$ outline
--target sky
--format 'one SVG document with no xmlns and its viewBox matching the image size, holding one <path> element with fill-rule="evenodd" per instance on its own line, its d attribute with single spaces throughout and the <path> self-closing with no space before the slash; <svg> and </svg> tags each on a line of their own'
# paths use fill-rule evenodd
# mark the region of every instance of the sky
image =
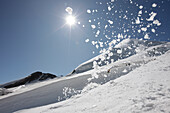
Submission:
<svg viewBox="0 0 170 113">
<path fill-rule="evenodd" d="M 30 74 L 36 71 L 48 72 L 57 75 L 66 75 L 76 68 L 80 64 L 90 59 L 99 54 L 100 50 L 108 47 L 109 43 L 115 40 L 113 44 L 117 43 L 126 38 L 146 38 L 146 34 L 150 36 L 147 40 L 165 41 L 169 41 L 170 21 L 169 22 L 170 0 L 144 0 L 140 1 L 136 0 L 112 0 L 112 2 L 109 0 L 29 0 L 25 1 L 21 0 L 0 0 L 0 74 L 0 84 L 11 81 L 28 76 Z M 71 26 L 66 23 L 66 17 L 69 15 L 65 9 L 70 6 L 73 10 L 72 14 L 76 19 L 76 24 Z M 154 20 L 158 20 L 161 25 L 155 24 L 150 25 L 154 21 L 147 21 L 151 15 L 152 12 L 156 13 Z M 150 24 L 146 31 L 141 30 Z M 138 18 L 144 19 L 137 23 Z M 138 15 L 140 10 L 142 10 L 142 14 Z M 156 3 L 156 7 L 152 4 Z"/>
</svg>

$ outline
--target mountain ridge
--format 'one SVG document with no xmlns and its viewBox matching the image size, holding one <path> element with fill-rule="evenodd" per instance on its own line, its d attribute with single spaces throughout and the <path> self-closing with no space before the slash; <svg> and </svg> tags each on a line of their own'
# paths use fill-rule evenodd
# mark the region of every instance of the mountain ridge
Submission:
<svg viewBox="0 0 170 113">
<path fill-rule="evenodd" d="M 52 79 L 58 77 L 56 75 L 48 73 L 43 73 L 39 71 L 37 71 L 33 73 L 26 77 L 22 78 L 21 79 L 10 82 L 4 83 L 6 84 L 2 84 L 1 83 L 0 88 L 10 88 L 17 87 L 18 86 L 27 84 L 39 81 L 43 81 L 48 79 Z"/>
</svg>

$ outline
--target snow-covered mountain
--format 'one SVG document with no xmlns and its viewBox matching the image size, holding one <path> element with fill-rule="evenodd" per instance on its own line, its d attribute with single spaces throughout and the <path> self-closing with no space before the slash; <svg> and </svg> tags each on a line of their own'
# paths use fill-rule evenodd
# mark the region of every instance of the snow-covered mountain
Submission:
<svg viewBox="0 0 170 113">
<path fill-rule="evenodd" d="M 60 78 L 33 84 L 29 84 L 22 87 L 18 87 L 10 89 L 14 91 L 13 93 L 0 97 L 0 112 L 5 113 L 9 113 L 13 112 L 22 113 L 68 113 L 66 112 L 73 113 L 77 112 L 86 113 L 102 113 L 125 112 L 129 113 L 146 112 L 150 113 L 161 112 L 170 112 L 170 96 L 170 59 L 170 42 L 157 42 L 145 41 L 134 39 L 126 39 L 119 44 L 113 48 L 107 50 L 100 55 L 82 64 L 75 69 L 70 76 Z"/>
<path fill-rule="evenodd" d="M 161 45 L 159 44 L 164 44 L 167 42 L 150 41 L 146 40 L 130 39 L 126 39 L 124 40 L 114 47 L 104 51 L 103 53 L 88 61 L 83 63 L 76 68 L 76 69 L 72 71 L 72 73 L 67 76 L 77 73 L 76 74 L 80 73 L 93 69 L 94 61 L 96 61 L 96 62 L 99 66 L 103 66 L 112 62 L 118 61 L 119 60 L 124 59 L 142 51 L 143 51 L 152 46 Z M 152 50 L 147 51 L 146 56 L 158 56 L 165 53 L 167 50 L 168 52 L 168 48 L 164 47 L 160 46 L 162 47 L 157 47 L 152 49 Z"/>
<path fill-rule="evenodd" d="M 0 85 L 0 88 L 10 88 L 19 86 L 31 83 L 35 82 L 34 83 L 38 81 L 43 81 L 48 79 L 52 79 L 58 76 L 56 76 L 56 75 L 48 73 L 36 72 L 35 72 L 30 75 L 24 78 L 17 80 L 7 83 Z"/>
</svg>

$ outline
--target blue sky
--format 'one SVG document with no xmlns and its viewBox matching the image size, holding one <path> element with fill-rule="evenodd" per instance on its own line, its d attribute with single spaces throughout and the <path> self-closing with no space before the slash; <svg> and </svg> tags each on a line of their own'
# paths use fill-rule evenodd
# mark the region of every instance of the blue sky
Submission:
<svg viewBox="0 0 170 113">
<path fill-rule="evenodd" d="M 99 51 L 90 43 L 85 43 L 85 41 L 88 37 L 90 40 L 97 40 L 94 34 L 96 31 L 91 29 L 90 25 L 93 24 L 88 22 L 89 19 L 94 19 L 100 17 L 104 18 L 99 20 L 102 24 L 101 26 L 105 24 L 106 20 L 104 19 L 112 19 L 117 26 L 123 23 L 127 23 L 127 21 L 114 20 L 119 15 L 105 16 L 106 11 L 102 13 L 103 9 L 107 10 L 108 4 L 106 4 L 109 0 L 29 0 L 25 1 L 21 0 L 0 0 L 0 74 L 0 84 L 27 76 L 33 72 L 38 71 L 49 72 L 58 75 L 65 75 L 70 72 L 80 64 L 84 62 L 97 55 Z M 161 26 L 157 28 L 157 32 L 158 36 L 156 38 L 155 34 L 149 34 L 153 37 L 151 40 L 169 41 L 170 22 L 169 20 L 170 4 L 169 0 L 144 0 L 142 1 L 138 1 L 138 4 L 144 5 L 147 10 L 153 10 L 157 12 L 157 17 L 161 22 Z M 135 7 L 130 5 L 128 0 L 115 0 L 114 7 L 116 8 L 113 10 L 127 10 L 135 13 L 139 10 Z M 77 21 L 81 21 L 80 25 L 76 24 L 70 28 L 68 25 L 64 25 L 66 16 L 68 15 L 65 10 L 67 6 L 73 8 L 73 14 L 76 15 Z M 94 10 L 92 9 L 97 9 L 99 13 L 93 14 L 87 14 L 86 9 Z M 121 30 L 114 28 L 106 31 L 101 27 L 100 31 L 105 32 L 112 31 L 122 32 Z M 157 3 L 161 8 L 150 9 L 152 3 Z M 144 34 L 140 35 L 136 33 L 134 35 L 140 38 Z M 133 19 L 133 15 L 129 17 Z M 94 55 L 91 51 L 95 51 Z M 97 25 L 97 22 L 92 23 Z M 99 5 L 101 1 L 102 5 Z M 99 36 L 103 38 L 103 35 Z M 85 25 L 85 27 L 81 26 Z"/>
</svg>

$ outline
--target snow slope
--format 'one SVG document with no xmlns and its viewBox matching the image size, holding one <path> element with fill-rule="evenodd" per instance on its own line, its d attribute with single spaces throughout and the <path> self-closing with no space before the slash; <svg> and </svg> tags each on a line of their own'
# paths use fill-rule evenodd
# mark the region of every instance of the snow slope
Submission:
<svg viewBox="0 0 170 113">
<path fill-rule="evenodd" d="M 118 113 L 144 113 L 142 112 L 151 113 L 169 113 L 170 111 L 170 58 L 170 51 L 163 55 L 155 58 L 157 60 L 153 60 L 146 64 L 145 64 L 123 76 L 111 81 L 106 83 L 107 84 L 100 85 L 93 83 L 89 84 L 84 90 L 81 94 L 75 96 L 65 101 L 57 103 L 30 109 L 22 110 L 15 113 L 81 113 Z"/>
<path fill-rule="evenodd" d="M 9 113 L 17 111 L 20 112 L 36 112 L 34 113 L 43 112 L 69 112 L 67 111 L 77 112 L 81 111 L 82 112 L 96 112 L 95 110 L 103 112 L 105 111 L 102 106 L 106 106 L 106 110 L 111 110 L 107 112 L 119 110 L 120 111 L 125 109 L 120 107 L 126 104 L 125 108 L 127 111 L 126 107 L 130 107 L 132 106 L 125 103 L 131 100 L 127 100 L 132 96 L 143 98 L 138 91 L 143 89 L 144 93 L 145 88 L 142 82 L 147 82 L 147 77 L 151 78 L 154 76 L 153 80 L 158 80 L 158 82 L 148 81 L 149 82 L 153 82 L 153 86 L 156 87 L 158 83 L 163 82 L 159 79 L 164 76 L 163 80 L 167 80 L 164 85 L 168 88 L 169 76 L 165 76 L 169 74 L 169 69 L 168 65 L 170 64 L 168 57 L 170 56 L 170 52 L 166 52 L 170 49 L 170 43 L 164 43 L 160 43 L 153 46 L 149 46 L 142 50 L 138 53 L 117 61 L 106 66 L 99 67 L 95 67 L 95 69 L 81 73 L 72 75 L 72 76 L 62 78 L 49 81 L 26 86 L 22 88 L 11 94 L 0 97 L 0 112 L 5 113 Z M 160 66 L 162 66 L 162 71 L 159 70 Z M 162 93 L 168 93 L 169 89 L 167 89 L 168 91 Z M 18 111 L 23 109 L 27 109 L 23 111 Z M 165 72 L 164 66 L 167 67 Z M 167 53 L 163 56 L 160 56 L 165 53 Z M 112 109 L 114 105 L 116 108 Z M 153 75 L 154 73 L 159 75 Z M 140 78 L 142 75 L 144 78 Z M 123 103 L 120 105 L 117 103 Z M 142 109 L 138 110 L 142 112 Z M 157 64 L 162 64 L 158 66 Z M 113 99 L 111 102 L 111 97 Z M 131 108 L 134 110 L 136 108 Z M 155 66 L 155 69 L 152 67 Z M 73 97 L 73 95 L 77 95 Z M 162 99 L 163 101 L 166 99 Z M 149 86 L 148 92 L 150 87 Z M 137 90 L 136 92 L 133 91 Z M 167 106 L 164 107 L 167 108 Z"/>
<path fill-rule="evenodd" d="M 93 69 L 93 62 L 96 61 L 96 62 L 99 66 L 103 66 L 114 61 L 114 62 L 119 60 L 124 59 L 136 54 L 137 53 L 142 52 L 140 51 L 145 51 L 147 49 L 152 46 L 162 45 L 166 44 L 166 42 L 150 41 L 146 40 L 132 39 L 124 39 L 123 41 L 118 44 L 114 47 L 110 48 L 107 50 L 104 49 L 102 54 L 99 55 L 81 64 L 74 70 L 73 70 L 72 74 L 76 74 L 80 73 Z M 162 54 L 164 53 L 169 49 L 161 47 L 163 48 L 159 49 L 161 48 L 157 48 L 158 53 L 160 52 Z M 157 54 L 151 53 L 154 56 Z M 156 52 L 156 48 L 153 52 Z"/>
</svg>

